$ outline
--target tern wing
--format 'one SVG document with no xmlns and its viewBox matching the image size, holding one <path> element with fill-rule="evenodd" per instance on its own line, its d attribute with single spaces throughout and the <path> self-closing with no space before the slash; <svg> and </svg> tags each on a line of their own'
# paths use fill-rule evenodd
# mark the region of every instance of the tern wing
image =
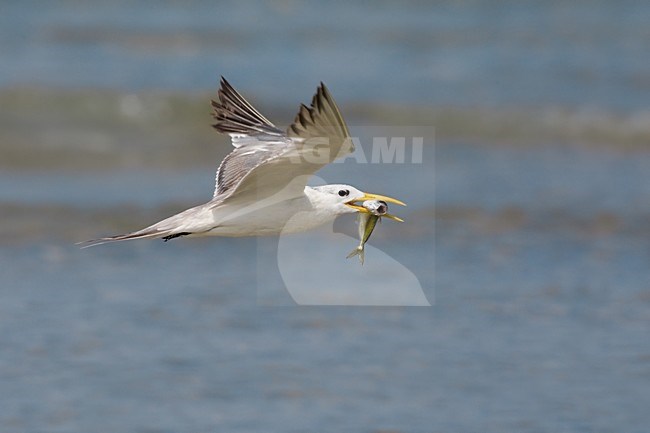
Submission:
<svg viewBox="0 0 650 433">
<path fill-rule="evenodd" d="M 222 78 L 218 102 L 213 101 L 217 122 L 214 126 L 218 131 L 229 134 L 235 148 L 222 162 L 218 170 L 215 198 L 219 197 L 219 202 L 241 198 L 245 200 L 259 199 L 283 192 L 284 197 L 302 195 L 308 177 L 324 166 L 341 156 L 351 153 L 354 149 L 347 127 L 333 98 L 322 82 L 318 88 L 309 107 L 302 105 L 293 123 L 285 133 L 278 129 L 255 109 Z"/>
<path fill-rule="evenodd" d="M 217 123 L 212 126 L 220 132 L 228 134 L 233 138 L 233 146 L 238 147 L 246 143 L 236 140 L 241 137 L 253 136 L 259 134 L 284 135 L 283 132 L 267 119 L 237 92 L 224 77 L 221 77 L 221 86 L 218 92 L 218 101 L 212 101 L 212 105 L 214 110 L 213 116 Z"/>
<path fill-rule="evenodd" d="M 218 101 L 212 100 L 213 116 L 216 121 L 212 126 L 219 132 L 230 135 L 232 144 L 235 149 L 225 157 L 219 166 L 216 173 L 214 197 L 223 195 L 239 183 L 242 177 L 255 167 L 278 151 L 277 145 L 283 144 L 286 140 L 285 134 L 268 120 L 237 92 L 225 78 L 221 77 L 221 87 L 218 92 Z"/>
</svg>

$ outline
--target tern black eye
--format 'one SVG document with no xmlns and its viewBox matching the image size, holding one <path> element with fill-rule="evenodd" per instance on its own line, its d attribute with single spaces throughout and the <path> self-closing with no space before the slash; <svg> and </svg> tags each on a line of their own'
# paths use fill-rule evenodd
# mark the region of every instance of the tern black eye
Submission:
<svg viewBox="0 0 650 433">
<path fill-rule="evenodd" d="M 338 194 L 340 195 L 338 196 L 344 197 L 349 195 L 349 190 L 345 190 L 345 189 L 343 190 L 339 190 Z"/>
</svg>

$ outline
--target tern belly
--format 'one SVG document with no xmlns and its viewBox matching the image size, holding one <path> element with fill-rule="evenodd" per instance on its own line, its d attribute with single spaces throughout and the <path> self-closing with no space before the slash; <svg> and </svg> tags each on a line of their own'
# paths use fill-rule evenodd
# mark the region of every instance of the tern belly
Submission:
<svg viewBox="0 0 650 433">
<path fill-rule="evenodd" d="M 262 205 L 258 202 L 245 206 L 225 206 L 214 211 L 215 226 L 206 232 L 196 235 L 221 236 L 231 236 L 235 237 L 246 236 L 266 236 L 300 232 L 309 230 L 332 221 L 335 215 L 321 211 L 313 207 L 310 201 L 305 196 L 268 205 Z"/>
</svg>

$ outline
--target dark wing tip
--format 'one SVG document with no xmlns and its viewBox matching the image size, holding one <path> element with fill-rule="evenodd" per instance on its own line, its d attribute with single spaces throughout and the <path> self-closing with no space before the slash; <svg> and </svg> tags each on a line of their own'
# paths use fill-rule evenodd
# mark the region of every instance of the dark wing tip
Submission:
<svg viewBox="0 0 650 433">
<path fill-rule="evenodd" d="M 233 133 L 247 135 L 252 135 L 262 133 L 277 135 L 282 133 L 280 130 L 260 113 L 227 81 L 225 77 L 221 76 L 220 81 L 220 87 L 217 93 L 218 100 L 212 100 L 211 104 L 213 108 L 213 118 L 217 121 L 212 126 L 221 133 Z"/>
<path fill-rule="evenodd" d="M 230 91 L 234 91 L 236 92 L 233 87 L 227 79 L 222 75 L 220 77 L 220 87 L 219 91 L 223 91 L 227 90 Z"/>
<path fill-rule="evenodd" d="M 239 94 L 225 77 L 221 75 L 220 82 L 220 87 L 218 91 L 218 95 L 220 100 L 222 100 L 222 95 L 226 98 L 243 99 L 243 97 Z"/>
<path fill-rule="evenodd" d="M 340 138 L 345 138 L 349 137 L 349 132 L 344 120 L 333 98 L 324 83 L 321 81 L 311 101 L 310 108 L 302 103 L 293 124 L 289 126 L 288 133 L 295 136 L 313 136 L 321 134 L 333 135 Z"/>
</svg>

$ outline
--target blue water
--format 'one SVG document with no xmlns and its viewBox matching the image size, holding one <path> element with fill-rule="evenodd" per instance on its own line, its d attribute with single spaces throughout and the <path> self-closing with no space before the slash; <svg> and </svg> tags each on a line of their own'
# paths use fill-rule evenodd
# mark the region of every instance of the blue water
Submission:
<svg viewBox="0 0 650 433">
<path fill-rule="evenodd" d="M 217 239 L 138 242 L 80 250 L 71 244 L 79 239 L 56 229 L 64 225 L 52 216 L 48 235 L 0 244 L 0 390 L 0 423 L 6 432 L 73 432 L 346 431 L 643 432 L 648 424 L 650 397 L 650 313 L 648 227 L 650 195 L 647 156 L 567 147 L 511 149 L 441 142 L 434 153 L 428 147 L 421 166 L 332 164 L 320 175 L 329 182 L 344 181 L 361 186 L 371 178 L 376 192 L 391 192 L 410 204 L 396 211 L 407 223 L 384 222 L 370 241 L 415 273 L 433 307 L 299 307 L 292 301 L 280 271 L 274 239 Z M 186 199 L 190 205 L 210 196 L 212 172 L 203 170 L 176 173 L 149 171 L 98 175 L 69 173 L 46 177 L 23 204 L 41 213 L 38 203 L 53 203 L 74 210 L 70 217 L 99 209 L 123 219 L 140 198 L 147 209 Z M 295 237 L 302 280 L 309 281 L 313 265 L 325 270 L 332 292 L 353 291 L 341 270 L 359 263 L 343 259 L 357 241 L 331 242 L 333 235 L 322 239 Z M 20 203 L 22 179 L 0 183 L 0 202 Z M 81 231 L 102 236 L 103 224 L 85 219 Z M 356 236 L 352 218 L 336 222 L 335 230 Z M 369 282 L 377 293 L 401 291 L 401 285 Z M 515 209 L 524 219 L 509 221 L 504 209 Z M 365 260 L 371 265 L 380 257 L 371 250 Z M 602 216 L 614 226 L 596 224 Z M 442 212 L 434 222 L 432 208 Z M 609 172 L 611 182 L 597 176 Z"/>
<path fill-rule="evenodd" d="M 416 2 L 405 4 L 354 2 L 218 2 L 204 1 L 79 2 L 75 1 L 43 2 L 33 0 L 2 2 L 0 17 L 0 87 L 35 84 L 68 87 L 99 87 L 131 90 L 164 89 L 179 91 L 216 89 L 219 75 L 224 75 L 262 102 L 284 106 L 310 94 L 320 80 L 327 82 L 340 101 L 372 101 L 422 105 L 504 106 L 558 106 L 626 111 L 647 110 L 650 93 L 650 59 L 648 55 L 650 3 L 637 1 L 547 2 Z"/>
<path fill-rule="evenodd" d="M 513 247 L 511 240 L 494 238 L 479 245 L 461 245 L 441 235 L 436 278 L 437 307 L 429 308 L 260 307 L 255 305 L 256 278 L 242 270 L 255 247 L 251 241 L 231 240 L 209 243 L 142 246 L 79 252 L 55 245 L 2 250 L 2 262 L 15 264 L 3 277 L 22 282 L 2 289 L 2 402 L 0 416 L 4 431 L 161 432 L 350 430 L 355 431 L 578 431 L 644 431 L 648 418 L 648 301 L 624 275 L 632 269 L 624 263 L 643 251 L 641 244 L 633 248 L 581 241 L 577 254 L 565 252 L 561 268 L 554 259 L 558 239 L 546 236 L 519 246 L 527 252 L 497 264 L 479 250 Z M 588 266 L 586 251 L 604 252 L 611 258 L 606 265 Z M 576 273 L 594 272 L 594 281 L 565 278 Z M 621 274 L 612 285 L 601 277 L 618 268 Z M 535 267 L 551 265 L 546 271 Z"/>
<path fill-rule="evenodd" d="M 337 220 L 330 235 L 293 238 L 293 279 L 332 287 L 323 297 L 355 291 L 344 269 L 372 269 L 385 253 L 415 276 L 432 307 L 297 307 L 287 289 L 276 239 L 179 239 L 172 242 L 144 241 L 79 250 L 73 242 L 134 228 L 210 198 L 215 171 L 208 164 L 171 169 L 133 167 L 95 173 L 87 170 L 0 170 L 0 433 L 124 433 L 357 431 L 362 432 L 646 432 L 650 423 L 650 156 L 642 149 L 626 152 L 583 145 L 494 146 L 483 143 L 441 141 L 435 145 L 427 140 L 422 164 L 332 164 L 318 174 L 327 182 L 344 182 L 403 199 L 410 206 L 393 210 L 407 221 L 401 225 L 386 220 L 373 234 L 364 267 L 344 257 L 354 246 L 356 228 L 353 218 Z M 327 82 L 342 106 L 378 102 L 388 105 L 503 107 L 519 110 L 537 106 L 640 113 L 643 120 L 650 99 L 649 4 L 641 2 L 420 2 L 393 4 L 378 2 L 150 2 L 10 1 L 0 4 L 0 89 L 31 85 L 75 90 L 100 87 L 125 92 L 159 89 L 186 94 L 215 89 L 221 73 L 262 105 L 291 109 L 307 99 L 320 79 Z M 377 278 L 385 268 L 368 277 L 376 295 L 399 293 L 402 287 L 390 278 Z M 371 129 L 355 128 L 355 134 L 372 135 Z"/>
</svg>

